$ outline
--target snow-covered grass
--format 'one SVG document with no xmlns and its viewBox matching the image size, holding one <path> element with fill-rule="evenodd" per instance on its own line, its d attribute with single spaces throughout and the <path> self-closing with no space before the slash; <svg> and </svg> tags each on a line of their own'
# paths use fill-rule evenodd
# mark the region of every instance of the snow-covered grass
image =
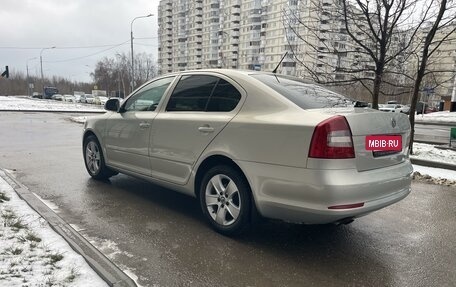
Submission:
<svg viewBox="0 0 456 287">
<path fill-rule="evenodd" d="M 414 143 L 413 148 L 414 154 L 409 156 L 412 158 L 431 161 L 447 163 L 456 165 L 456 151 L 448 149 L 439 149 L 435 147 L 435 145 L 419 143 Z"/>
<path fill-rule="evenodd" d="M 14 190 L 3 178 L 5 174 L 0 170 L 0 286 L 107 286 L 106 282 L 101 279 L 89 266 L 83 258 L 73 250 L 62 237 L 55 233 L 44 219 L 28 206 L 26 202 L 20 199 Z"/>
<path fill-rule="evenodd" d="M 456 171 L 443 169 L 434 168 L 421 166 L 417 165 L 413 165 L 414 173 L 414 179 L 419 180 L 425 181 L 430 183 L 443 185 L 456 186 Z"/>
<path fill-rule="evenodd" d="M 431 161 L 456 165 L 456 151 L 448 149 L 437 149 L 434 145 L 419 143 L 414 143 L 414 154 L 409 156 L 412 158 L 423 160 Z M 427 167 L 417 165 L 413 165 L 414 171 L 414 178 L 418 180 L 422 180 L 436 184 L 452 185 L 456 186 L 456 171 L 450 170 Z"/>
<path fill-rule="evenodd" d="M 57 101 L 53 100 L 45 99 L 33 99 L 29 97 L 23 96 L 0 96 L 0 110 L 34 111 L 38 110 L 51 111 L 78 111 L 83 112 L 104 111 L 103 107 L 98 105 L 93 105 L 77 103 Z"/>
<path fill-rule="evenodd" d="M 456 125 L 456 112 L 442 111 L 440 112 L 435 112 L 427 114 L 421 115 L 423 114 L 417 115 L 415 117 L 415 121 L 418 123 L 426 122 L 447 123 L 455 123 Z"/>
</svg>

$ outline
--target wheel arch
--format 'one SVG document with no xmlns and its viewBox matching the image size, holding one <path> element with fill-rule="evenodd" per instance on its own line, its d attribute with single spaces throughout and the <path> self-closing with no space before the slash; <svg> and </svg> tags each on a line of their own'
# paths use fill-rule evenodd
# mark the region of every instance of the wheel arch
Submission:
<svg viewBox="0 0 456 287">
<path fill-rule="evenodd" d="M 95 137 L 100 145 L 102 152 L 103 155 L 107 154 L 106 153 L 106 151 L 103 145 L 101 138 L 94 130 L 90 129 L 86 129 L 85 131 L 84 129 L 82 140 L 82 147 L 84 150 L 84 144 L 86 140 L 89 136 L 95 136 Z"/>
<path fill-rule="evenodd" d="M 83 144 L 87 138 L 92 135 L 94 136 L 99 140 L 98 136 L 96 135 L 94 131 L 90 130 L 86 130 L 85 132 L 84 130 L 83 139 Z"/>
</svg>

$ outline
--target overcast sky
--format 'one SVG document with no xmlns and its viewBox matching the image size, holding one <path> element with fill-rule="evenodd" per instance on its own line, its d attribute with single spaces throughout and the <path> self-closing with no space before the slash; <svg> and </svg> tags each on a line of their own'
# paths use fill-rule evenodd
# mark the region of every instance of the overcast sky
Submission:
<svg viewBox="0 0 456 287">
<path fill-rule="evenodd" d="M 28 61 L 29 74 L 40 76 L 40 63 L 39 58 L 42 48 L 55 46 L 55 49 L 43 51 L 43 69 L 45 76 L 55 75 L 78 81 L 90 81 L 90 74 L 94 69 L 95 63 L 104 57 L 113 57 L 117 53 L 130 52 L 130 24 L 135 17 L 153 13 L 152 17 L 134 20 L 133 31 L 135 39 L 134 52 L 146 52 L 157 58 L 157 7 L 160 0 L 13 0 L 0 0 L 0 65 L 0 73 L 7 64 L 12 72 L 26 72 L 26 65 Z M 69 47 L 89 47 L 93 48 L 75 48 L 69 49 Z"/>
</svg>

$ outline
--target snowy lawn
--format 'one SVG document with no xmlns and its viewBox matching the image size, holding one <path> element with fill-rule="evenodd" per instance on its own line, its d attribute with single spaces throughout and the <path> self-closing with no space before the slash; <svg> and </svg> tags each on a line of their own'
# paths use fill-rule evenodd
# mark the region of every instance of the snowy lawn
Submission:
<svg viewBox="0 0 456 287">
<path fill-rule="evenodd" d="M 11 96 L 6 97 L 4 96 L 0 96 L 0 111 L 3 110 L 31 111 L 37 110 L 60 111 L 79 111 L 83 112 L 104 111 L 103 106 L 97 105 L 93 105 L 77 103 L 65 102 L 46 99 L 33 99 L 29 97 Z"/>
<path fill-rule="evenodd" d="M 424 160 L 444 163 L 456 165 L 456 151 L 452 150 L 438 149 L 434 145 L 418 143 L 414 143 L 414 154 L 410 156 L 412 158 Z M 414 170 L 415 174 L 414 178 L 418 180 L 422 180 L 433 183 L 437 184 L 452 185 L 456 186 L 456 171 L 450 170 L 413 165 Z"/>
<path fill-rule="evenodd" d="M 423 114 L 417 115 L 415 115 L 415 119 L 417 123 L 426 122 L 447 123 L 455 123 L 456 126 L 456 112 L 442 111 L 441 112 L 437 112 L 421 115 Z"/>
<path fill-rule="evenodd" d="M 456 165 L 456 151 L 452 150 L 435 148 L 435 145 L 419 143 L 414 142 L 413 146 L 414 154 L 409 156 L 412 158 L 445 163 L 452 164 Z"/>
<path fill-rule="evenodd" d="M 54 232 L 44 219 L 28 206 L 26 202 L 20 199 L 11 186 L 2 178 L 5 174 L 0 170 L 0 286 L 108 286 L 105 282 L 92 270 L 83 258 L 73 250 L 61 236 Z"/>
</svg>

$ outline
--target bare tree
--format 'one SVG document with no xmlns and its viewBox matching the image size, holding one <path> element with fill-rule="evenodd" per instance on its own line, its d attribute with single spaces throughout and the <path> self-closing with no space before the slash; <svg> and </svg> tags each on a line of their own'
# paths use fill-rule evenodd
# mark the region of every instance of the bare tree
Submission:
<svg viewBox="0 0 456 287">
<path fill-rule="evenodd" d="M 415 131 L 414 129 L 415 123 L 415 113 L 419 94 L 423 80 L 426 75 L 429 60 L 441 46 L 446 41 L 456 32 L 456 24 L 455 22 L 456 18 L 455 3 L 450 0 L 441 0 L 434 4 L 438 6 L 429 6 L 432 7 L 437 7 L 438 11 L 436 16 L 431 23 L 425 36 L 422 45 L 418 45 L 422 50 L 413 90 L 410 112 L 410 116 L 409 118 L 412 128 L 410 140 L 410 152 L 413 153 L 413 143 Z M 440 33 L 440 37 L 435 38 L 438 33 Z"/>
<path fill-rule="evenodd" d="M 356 82 L 361 84 L 370 94 L 374 109 L 378 108 L 379 96 L 383 92 L 382 85 L 390 86 L 390 91 L 406 89 L 405 78 L 396 76 L 406 72 L 401 70 L 405 66 L 404 57 L 424 20 L 428 18 L 429 8 L 425 6 L 419 21 L 412 24 L 411 16 L 417 12 L 417 0 L 342 0 L 338 1 L 326 0 L 311 0 L 298 9 L 286 11 L 284 17 L 287 29 L 305 45 L 298 45 L 291 41 L 289 46 L 298 62 L 303 66 L 307 75 L 317 82 L 324 84 L 343 85 L 351 85 Z M 385 74 L 391 74 L 388 78 Z M 385 95 L 391 95 L 388 91 Z"/>
<path fill-rule="evenodd" d="M 117 53 L 115 57 L 109 58 L 105 57 L 96 64 L 95 70 L 92 74 L 93 79 L 101 89 L 107 90 L 108 94 L 114 93 L 125 96 L 127 83 L 131 83 L 131 75 L 130 71 L 131 63 L 131 58 L 128 54 L 122 53 Z M 144 53 L 135 54 L 135 81 L 138 86 L 144 83 L 148 80 L 156 76 L 156 65 L 151 55 Z"/>
<path fill-rule="evenodd" d="M 0 78 L 0 95 L 28 95 L 29 93 L 28 87 L 29 83 L 33 84 L 36 89 L 32 90 L 40 93 L 44 92 L 40 89 L 44 86 L 53 86 L 57 88 L 61 94 L 73 94 L 74 90 L 83 91 L 90 91 L 91 87 L 93 86 L 92 83 L 78 82 L 72 81 L 68 79 L 62 77 L 54 76 L 50 78 L 45 77 L 42 82 L 40 77 L 30 75 L 28 81 L 25 74 L 12 68 L 10 71 L 10 76 L 8 79 Z"/>
</svg>

